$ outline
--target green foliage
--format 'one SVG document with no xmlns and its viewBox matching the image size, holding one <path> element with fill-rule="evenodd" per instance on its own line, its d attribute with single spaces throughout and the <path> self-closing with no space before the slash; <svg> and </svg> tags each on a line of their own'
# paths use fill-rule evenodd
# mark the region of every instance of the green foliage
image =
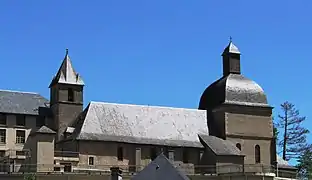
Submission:
<svg viewBox="0 0 312 180">
<path fill-rule="evenodd" d="M 299 111 L 295 107 L 292 103 L 285 101 L 281 106 L 282 111 L 282 115 L 278 115 L 278 120 L 276 124 L 275 125 L 276 128 L 275 133 L 279 133 L 278 132 L 282 133 L 282 138 L 281 136 L 277 144 L 282 148 L 283 154 L 282 158 L 285 160 L 289 160 L 293 158 L 296 159 L 305 151 L 307 147 L 307 143 L 306 136 L 309 132 L 309 130 L 302 126 L 302 122 L 304 122 L 306 118 L 306 117 L 300 115 Z"/>
<path fill-rule="evenodd" d="M 276 140 L 278 140 L 278 137 L 279 133 L 278 129 L 274 126 L 273 129 L 273 135 Z"/>
<path fill-rule="evenodd" d="M 24 175 L 24 180 L 36 180 L 36 175 L 34 174 L 28 174 Z"/>
<path fill-rule="evenodd" d="M 312 146 L 311 146 L 305 150 L 300 156 L 298 160 L 298 164 L 297 166 L 300 177 L 304 179 L 312 179 Z"/>
</svg>

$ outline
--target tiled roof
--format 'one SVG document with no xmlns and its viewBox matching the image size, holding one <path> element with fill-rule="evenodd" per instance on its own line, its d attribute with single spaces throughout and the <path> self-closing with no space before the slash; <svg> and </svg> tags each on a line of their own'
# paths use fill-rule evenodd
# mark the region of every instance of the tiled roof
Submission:
<svg viewBox="0 0 312 180">
<path fill-rule="evenodd" d="M 130 180 L 189 180 L 189 178 L 172 164 L 162 153 L 150 163 L 141 171 L 135 176 Z"/>
<path fill-rule="evenodd" d="M 49 101 L 42 96 L 36 93 L 24 92 L 14 91 L 4 90 L 0 90 L 0 112 L 7 113 L 21 114 L 38 115 L 39 111 L 39 107 L 49 107 Z"/>
<path fill-rule="evenodd" d="M 227 140 L 224 140 L 214 136 L 203 135 L 199 135 L 199 137 L 201 140 L 204 145 L 205 143 L 205 146 L 210 148 L 216 155 L 242 155 L 239 149 L 231 142 Z"/>
<path fill-rule="evenodd" d="M 202 110 L 164 107 L 132 105 L 97 102 L 91 102 L 82 114 L 84 115 L 79 116 L 75 124 L 71 125 L 76 128 L 73 134 L 76 139 L 85 140 L 114 141 L 133 143 L 146 144 L 153 144 L 173 146 L 198 147 L 203 147 L 198 138 L 198 134 L 208 134 L 206 111 Z"/>
</svg>

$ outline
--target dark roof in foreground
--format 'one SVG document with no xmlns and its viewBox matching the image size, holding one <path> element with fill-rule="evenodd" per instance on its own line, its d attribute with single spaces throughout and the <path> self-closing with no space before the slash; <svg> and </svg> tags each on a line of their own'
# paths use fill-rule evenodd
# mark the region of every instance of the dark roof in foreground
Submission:
<svg viewBox="0 0 312 180">
<path fill-rule="evenodd" d="M 13 91 L 5 90 L 0 90 L 0 112 L 7 113 L 17 114 L 21 114 L 38 115 L 39 113 L 39 107 L 45 107 L 49 106 L 49 101 L 38 93 L 26 92 Z"/>
<path fill-rule="evenodd" d="M 90 102 L 88 106 L 72 125 L 75 129 L 72 137 L 81 140 L 109 141 L 144 144 L 166 145 L 171 146 L 194 147 L 204 148 L 203 147 L 198 138 L 198 134 L 209 134 L 207 124 L 206 111 L 202 110 L 166 107 L 148 106 L 137 105 L 119 104 L 99 102 Z"/>
<path fill-rule="evenodd" d="M 135 176 L 130 180 L 189 180 L 189 178 L 172 164 L 162 153 L 159 156 L 150 163 L 141 171 Z"/>
<path fill-rule="evenodd" d="M 231 142 L 227 140 L 224 140 L 214 136 L 203 135 L 199 135 L 199 137 L 202 143 L 206 145 L 205 146 L 209 147 L 216 155 L 242 155 L 239 149 Z"/>
</svg>

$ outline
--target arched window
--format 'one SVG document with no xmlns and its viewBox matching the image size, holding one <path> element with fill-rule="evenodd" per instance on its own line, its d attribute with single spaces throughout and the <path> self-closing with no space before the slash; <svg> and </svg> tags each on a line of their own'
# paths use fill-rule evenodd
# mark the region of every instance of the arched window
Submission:
<svg viewBox="0 0 312 180">
<path fill-rule="evenodd" d="M 260 163 L 261 160 L 260 155 L 260 147 L 261 146 L 257 145 L 255 147 L 255 163 Z"/>
<path fill-rule="evenodd" d="M 241 149 L 241 144 L 239 143 L 237 143 L 236 146 L 240 151 Z"/>
</svg>

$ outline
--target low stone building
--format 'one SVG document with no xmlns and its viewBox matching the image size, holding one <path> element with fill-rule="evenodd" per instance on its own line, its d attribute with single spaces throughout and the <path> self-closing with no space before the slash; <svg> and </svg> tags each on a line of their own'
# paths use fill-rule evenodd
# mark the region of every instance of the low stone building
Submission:
<svg viewBox="0 0 312 180">
<path fill-rule="evenodd" d="M 118 166 L 129 172 L 137 172 L 147 165 L 161 153 L 189 174 L 204 173 L 223 173 L 227 171 L 252 172 L 264 171 L 262 167 L 267 167 L 268 171 L 272 171 L 272 166 L 276 164 L 276 145 L 273 137 L 272 108 L 268 103 L 265 93 L 259 85 L 241 74 L 240 63 L 240 51 L 231 41 L 223 52 L 223 76 L 208 87 L 203 93 L 200 100 L 198 109 L 191 109 L 107 103 L 103 102 L 91 102 L 83 109 L 83 100 L 84 82 L 82 78 L 74 69 L 67 50 L 65 57 L 59 69 L 50 84 L 50 101 L 36 93 L 19 92 L 0 90 L 0 153 L 4 171 L 34 171 L 41 172 L 64 171 L 94 171 L 101 172 L 110 171 L 111 166 Z"/>
</svg>

